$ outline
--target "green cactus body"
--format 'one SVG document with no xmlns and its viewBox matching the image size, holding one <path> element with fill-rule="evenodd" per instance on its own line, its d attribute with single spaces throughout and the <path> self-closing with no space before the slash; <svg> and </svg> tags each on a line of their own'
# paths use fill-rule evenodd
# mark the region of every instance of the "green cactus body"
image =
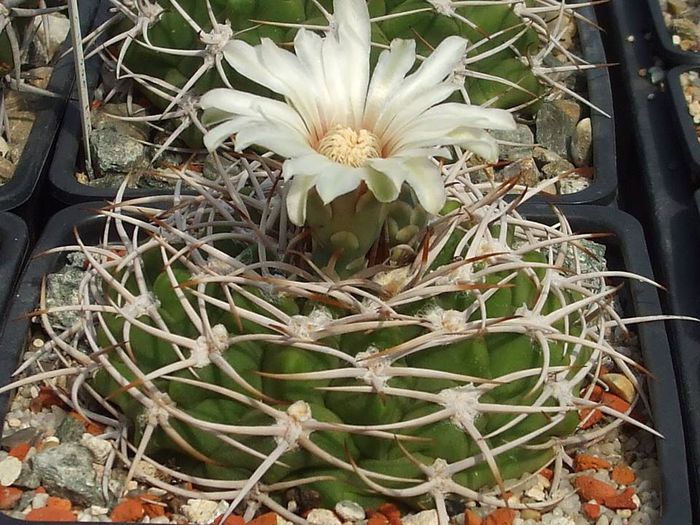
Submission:
<svg viewBox="0 0 700 525">
<path fill-rule="evenodd" d="M 439 316 L 459 318 L 464 324 L 481 320 L 477 294 L 492 293 L 485 303 L 488 320 L 518 316 L 519 307 L 534 308 L 546 270 L 538 268 L 528 271 L 494 272 L 481 279 L 481 291 L 458 291 L 438 294 L 398 308 L 397 313 L 413 320 L 401 326 L 349 331 L 304 343 L 283 337 L 265 339 L 286 331 L 272 320 L 269 307 L 289 317 L 291 325 L 310 332 L 318 325 L 336 322 L 360 312 L 324 306 L 311 298 L 293 297 L 266 284 L 240 286 L 230 294 L 229 306 L 205 305 L 208 320 L 229 338 L 248 336 L 260 338 L 224 344 L 218 352 L 226 366 L 212 360 L 182 369 L 154 382 L 174 406 L 197 420 L 214 424 L 266 428 L 276 425 L 273 418 L 250 405 L 254 400 L 279 409 L 301 400 L 307 402 L 315 420 L 339 426 L 310 433 L 311 443 L 340 462 L 348 459 L 370 472 L 402 478 L 423 477 L 404 457 L 407 453 L 429 465 L 439 459 L 452 463 L 481 454 L 475 437 L 488 436 L 484 441 L 491 450 L 528 435 L 527 445 L 544 445 L 552 437 L 570 435 L 579 422 L 577 411 L 565 411 L 554 416 L 540 412 L 517 416 L 517 408 L 530 406 L 545 390 L 536 373 L 481 390 L 474 383 L 456 378 L 422 377 L 420 372 L 383 378 L 385 392 L 377 393 L 363 377 L 314 378 L 313 374 L 350 369 L 375 355 L 391 355 L 395 349 L 434 335 Z M 523 371 L 564 366 L 586 362 L 589 352 L 572 357 L 570 347 L 552 340 L 546 360 L 542 346 L 527 333 L 468 331 L 446 344 L 433 344 L 391 359 L 392 369 L 439 371 L 488 381 Z M 124 360 L 128 354 L 142 374 L 152 374 L 179 361 L 172 344 L 148 332 L 158 324 L 146 314 L 134 320 L 107 313 L 96 337 L 103 348 L 126 341 L 123 349 L 109 353 L 110 364 L 129 384 L 123 388 L 103 367 L 92 380 L 93 386 L 134 421 L 134 438 L 137 442 L 144 433 L 145 411 L 133 394 L 144 387 Z M 213 430 L 170 417 L 170 429 L 156 428 L 146 450 L 155 457 L 175 451 L 193 456 L 192 472 L 230 479 L 246 479 L 277 446 L 270 434 L 237 436 L 237 448 Z M 156 310 L 171 332 L 194 339 L 197 332 L 182 304 L 201 309 L 194 292 L 198 278 L 176 262 L 167 273 L 160 254 L 145 253 L 142 273 Z M 464 395 L 483 405 L 513 407 L 513 411 L 479 412 L 467 426 L 454 416 L 381 434 L 367 429 L 427 418 L 443 409 L 439 402 L 428 402 L 422 395 Z M 288 450 L 261 478 L 269 484 L 330 472 L 328 463 L 304 447 Z M 495 457 L 501 476 L 514 477 L 542 467 L 553 456 L 553 448 L 517 446 Z M 329 504 L 341 494 L 353 494 L 360 503 L 370 506 L 378 499 L 354 472 L 333 470 L 333 482 L 312 484 Z M 497 479 L 482 458 L 453 477 L 471 490 L 494 483 Z M 206 284 L 207 296 L 224 303 L 224 286 L 213 283 Z M 449 241 L 437 260 L 453 261 L 457 244 Z M 134 279 L 119 274 L 132 294 L 144 296 Z M 533 251 L 521 259 L 531 263 L 545 263 L 545 256 Z M 547 300 L 544 315 L 557 309 L 559 300 Z M 556 399 L 550 395 L 541 406 L 556 408 Z M 511 286 L 491 288 L 511 275 Z M 179 299 L 172 282 L 178 282 L 186 303 Z M 569 333 L 577 334 L 576 319 L 571 315 Z M 105 292 L 116 302 L 122 302 L 113 288 Z M 325 353 L 309 347 L 309 343 L 327 349 Z M 417 393 L 414 398 L 390 389 Z M 400 481 L 386 481 L 388 486 L 406 484 Z M 307 374 L 299 380 L 287 374 Z M 564 295 L 566 301 L 576 300 L 573 294 Z M 474 268 L 489 269 L 485 261 Z M 259 452 L 257 457 L 240 447 Z M 237 379 L 226 370 L 235 370 Z"/>
</svg>

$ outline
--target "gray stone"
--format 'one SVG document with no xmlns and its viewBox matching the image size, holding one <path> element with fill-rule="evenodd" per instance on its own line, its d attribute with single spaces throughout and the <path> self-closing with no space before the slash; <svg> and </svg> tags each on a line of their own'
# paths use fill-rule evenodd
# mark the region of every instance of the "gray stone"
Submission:
<svg viewBox="0 0 700 525">
<path fill-rule="evenodd" d="M 41 451 L 34 456 L 32 460 L 34 469 L 40 477 L 43 485 L 49 493 L 62 496 L 86 505 L 99 505 L 104 503 L 96 473 L 93 467 L 93 455 L 87 448 L 75 443 L 62 443 L 56 447 Z"/>
<path fill-rule="evenodd" d="M 533 158 L 526 158 L 512 163 L 505 167 L 498 175 L 497 180 L 505 181 L 514 177 L 519 177 L 518 184 L 526 185 L 531 187 L 537 184 L 541 179 L 541 175 Z"/>
<path fill-rule="evenodd" d="M 107 127 L 102 129 L 94 130 L 91 136 L 91 147 L 93 155 L 93 163 L 96 171 L 102 176 L 115 173 L 129 173 L 144 167 L 147 163 L 147 147 L 134 138 L 119 132 L 115 127 Z"/>
<path fill-rule="evenodd" d="M 568 174 L 574 170 L 575 166 L 569 162 L 564 159 L 549 163 L 542 168 L 542 172 L 547 178 L 551 178 Z"/>
<path fill-rule="evenodd" d="M 16 507 L 20 511 L 26 508 L 31 505 L 32 501 L 36 494 L 35 490 L 28 490 L 23 493 Z"/>
<path fill-rule="evenodd" d="M 124 135 L 131 137 L 135 139 L 144 141 L 149 140 L 151 129 L 146 122 L 125 120 L 118 118 L 123 117 L 146 116 L 146 112 L 142 106 L 135 104 L 131 104 L 131 112 L 129 112 L 129 106 L 125 103 L 110 103 L 103 106 L 98 110 L 94 112 L 92 119 L 93 129 L 113 129 Z"/>
<path fill-rule="evenodd" d="M 70 28 L 70 22 L 64 13 L 51 13 L 40 17 L 39 26 L 37 31 L 36 46 L 39 55 L 44 63 L 50 62 L 68 35 Z M 48 39 L 45 39 L 45 35 L 48 35 Z"/>
<path fill-rule="evenodd" d="M 539 146 L 535 146 L 533 150 L 533 158 L 536 162 L 540 170 L 544 165 L 561 160 L 562 160 L 561 156 L 545 148 Z"/>
<path fill-rule="evenodd" d="M 82 439 L 82 437 L 85 432 L 85 425 L 73 417 L 66 417 L 56 430 L 56 436 L 60 441 L 62 443 L 79 443 Z"/>
<path fill-rule="evenodd" d="M 543 103 L 536 116 L 536 137 L 538 144 L 556 153 L 562 157 L 567 155 L 568 147 L 581 114 L 581 109 L 578 103 L 568 100 L 557 100 L 553 101 L 547 101 Z"/>
<path fill-rule="evenodd" d="M 584 177 L 576 176 L 571 177 L 565 177 L 560 180 L 560 194 L 569 194 L 576 193 L 585 189 L 590 186 L 590 181 Z"/>
<path fill-rule="evenodd" d="M 592 124 L 590 118 L 583 118 L 577 125 L 571 140 L 571 147 L 570 151 L 573 164 L 578 167 L 586 166 L 590 166 L 592 158 Z"/>
<path fill-rule="evenodd" d="M 41 477 L 30 465 L 31 461 L 25 461 L 22 465 L 22 469 L 19 478 L 16 480 L 15 485 L 18 486 L 31 489 L 37 489 L 41 484 Z"/>
<path fill-rule="evenodd" d="M 47 280 L 47 305 L 49 308 L 57 306 L 75 305 L 79 303 L 79 298 L 78 291 L 80 283 L 85 274 L 82 267 L 71 265 L 67 265 L 59 272 L 48 275 Z M 66 329 L 73 325 L 79 318 L 81 314 L 78 312 L 68 311 L 56 313 L 50 315 L 52 325 L 58 328 Z"/>
<path fill-rule="evenodd" d="M 34 444 L 35 440 L 39 437 L 40 431 L 32 427 L 28 427 L 17 431 L 8 433 L 7 435 L 3 436 L 1 444 L 3 448 L 10 449 L 22 443 Z"/>
<path fill-rule="evenodd" d="M 516 130 L 493 130 L 489 132 L 494 138 L 505 143 L 499 143 L 499 160 L 515 161 L 532 157 L 534 142 L 534 136 L 528 125 L 518 124 Z"/>
</svg>

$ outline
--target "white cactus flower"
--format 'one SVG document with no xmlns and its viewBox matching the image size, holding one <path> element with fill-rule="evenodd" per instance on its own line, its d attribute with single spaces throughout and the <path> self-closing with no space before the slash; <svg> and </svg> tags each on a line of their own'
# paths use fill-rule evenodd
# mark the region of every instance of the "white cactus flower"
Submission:
<svg viewBox="0 0 700 525">
<path fill-rule="evenodd" d="M 436 214 L 445 203 L 445 190 L 439 167 L 432 157 L 449 155 L 444 146 L 459 145 L 489 160 L 498 159 L 497 142 L 483 129 L 515 129 L 514 119 L 507 111 L 444 101 L 460 87 L 452 75 L 464 58 L 467 42 L 456 36 L 447 38 L 411 73 L 416 60 L 415 40 L 394 40 L 389 49 L 382 52 L 370 78 L 370 19 L 365 0 L 334 0 L 335 15 L 329 33 L 324 37 L 303 29 L 299 30 L 294 41 L 295 54 L 276 46 L 269 38 L 255 47 L 237 39 L 228 43 L 223 54 L 237 72 L 283 96 L 284 102 L 230 89 L 214 89 L 200 98 L 206 124 L 215 125 L 203 138 L 207 149 L 214 150 L 233 134 L 237 151 L 255 144 L 284 157 L 283 174 L 285 181 L 292 180 L 287 199 L 288 214 L 294 225 L 305 223 L 307 194 L 314 187 L 325 204 L 365 183 L 379 202 L 391 202 L 397 198 L 403 183 L 410 184 L 425 210 Z"/>
</svg>

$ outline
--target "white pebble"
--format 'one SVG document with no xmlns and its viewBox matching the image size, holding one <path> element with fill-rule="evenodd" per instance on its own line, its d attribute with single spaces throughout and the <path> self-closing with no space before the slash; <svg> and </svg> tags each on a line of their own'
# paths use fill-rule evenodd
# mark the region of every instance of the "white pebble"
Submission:
<svg viewBox="0 0 700 525">
<path fill-rule="evenodd" d="M 196 499 L 189 499 L 186 505 L 183 505 L 181 510 L 190 522 L 203 525 L 212 523 L 217 516 L 218 502 L 210 500 Z"/>
<path fill-rule="evenodd" d="M 537 487 L 532 487 L 532 488 L 528 490 L 525 494 L 527 496 L 539 502 L 544 501 L 546 498 L 546 494 L 541 488 Z"/>
<path fill-rule="evenodd" d="M 22 468 L 22 462 L 14 456 L 8 456 L 0 462 L 0 485 L 5 486 L 10 486 L 19 478 Z"/>
<path fill-rule="evenodd" d="M 347 500 L 339 501 L 335 506 L 335 511 L 342 520 L 353 522 L 359 521 L 365 519 L 365 512 L 362 506 L 353 501 Z"/>
<path fill-rule="evenodd" d="M 550 521 L 550 525 L 576 525 L 575 522 L 568 517 L 562 516 L 558 517 L 556 517 Z"/>
<path fill-rule="evenodd" d="M 416 514 L 407 516 L 402 519 L 403 525 L 438 525 L 438 518 L 437 511 L 433 510 L 427 510 Z"/>
<path fill-rule="evenodd" d="M 96 516 L 107 515 L 109 512 L 109 508 L 97 505 L 94 505 L 89 508 L 89 513 L 90 511 L 91 515 Z"/>
<path fill-rule="evenodd" d="M 605 515 L 601 515 L 596 522 L 596 524 L 594 525 L 609 525 L 609 518 Z"/>
<path fill-rule="evenodd" d="M 622 518 L 627 518 L 631 517 L 632 513 L 633 512 L 629 509 L 621 509 L 616 511 L 617 515 Z"/>
<path fill-rule="evenodd" d="M 310 524 L 315 525 L 342 525 L 341 522 L 331 510 L 325 509 L 313 509 L 307 514 L 306 519 Z"/>
<path fill-rule="evenodd" d="M 84 433 L 80 443 L 90 450 L 97 463 L 104 465 L 112 450 L 112 446 L 110 442 L 104 439 L 99 438 L 89 433 Z"/>
<path fill-rule="evenodd" d="M 48 493 L 38 493 L 34 495 L 30 506 L 34 509 L 42 508 L 45 507 L 48 501 L 49 495 Z"/>
<path fill-rule="evenodd" d="M 611 521 L 610 524 L 611 525 L 623 525 L 623 523 L 622 518 L 618 516 L 614 516 Z"/>
<path fill-rule="evenodd" d="M 12 428 L 16 428 L 20 427 L 22 423 L 21 420 L 15 417 L 11 417 L 13 418 L 8 418 L 6 422 L 8 426 Z"/>
</svg>

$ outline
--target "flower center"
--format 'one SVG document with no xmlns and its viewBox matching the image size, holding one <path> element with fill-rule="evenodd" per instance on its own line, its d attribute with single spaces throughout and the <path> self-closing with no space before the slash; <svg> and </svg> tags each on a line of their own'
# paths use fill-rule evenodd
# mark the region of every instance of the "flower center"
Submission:
<svg viewBox="0 0 700 525">
<path fill-rule="evenodd" d="M 365 129 L 361 129 L 357 131 L 347 127 L 341 127 L 339 126 L 329 131 L 319 142 L 318 150 L 321 154 L 338 163 L 354 167 L 359 167 L 364 166 L 367 160 L 371 158 L 376 158 L 380 156 L 380 146 L 378 137 L 373 133 Z"/>
</svg>

